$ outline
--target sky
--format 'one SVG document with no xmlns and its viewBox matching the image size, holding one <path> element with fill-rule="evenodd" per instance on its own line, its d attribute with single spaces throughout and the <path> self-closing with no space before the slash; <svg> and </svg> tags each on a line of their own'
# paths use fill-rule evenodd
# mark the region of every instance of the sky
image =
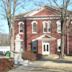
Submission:
<svg viewBox="0 0 72 72">
<path fill-rule="evenodd" d="M 48 0 L 19 0 L 18 5 L 20 6 L 17 6 L 15 14 L 17 15 L 23 13 L 24 13 L 31 10 L 38 8 L 39 6 L 50 5 L 50 2 L 49 4 Z M 5 33 L 7 33 L 8 35 L 9 31 L 6 19 L 7 18 L 3 17 L 2 13 L 3 15 L 4 13 L 4 11 L 1 6 L 2 4 L 2 2 L 0 2 L 0 32 Z M 58 3 L 59 6 L 60 4 L 61 6 L 62 0 L 58 0 L 57 4 Z M 68 10 L 72 10 L 72 6 L 71 4 L 68 8 Z M 53 6 L 55 4 L 51 2 Z M 51 1 L 53 0 L 49 0 Z M 0 0 L 0 1 L 1 1 L 2 0 Z M 12 1 L 13 0 L 11 0 L 11 1 Z M 72 3 L 72 0 L 71 1 Z"/>
</svg>

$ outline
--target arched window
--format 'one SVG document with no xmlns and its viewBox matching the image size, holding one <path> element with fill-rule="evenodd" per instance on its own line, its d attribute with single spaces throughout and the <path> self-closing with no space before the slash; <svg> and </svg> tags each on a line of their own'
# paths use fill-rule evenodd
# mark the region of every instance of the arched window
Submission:
<svg viewBox="0 0 72 72">
<path fill-rule="evenodd" d="M 59 19 L 56 23 L 57 25 L 57 32 L 60 33 L 61 33 L 61 23 Z"/>
<path fill-rule="evenodd" d="M 24 22 L 20 22 L 18 23 L 19 25 L 19 33 L 23 33 L 24 31 Z"/>
<path fill-rule="evenodd" d="M 37 33 L 37 21 L 33 21 L 32 24 L 32 33 Z"/>
<path fill-rule="evenodd" d="M 50 24 L 51 26 L 51 21 L 43 21 L 43 33 L 50 33 L 51 29 Z"/>
</svg>

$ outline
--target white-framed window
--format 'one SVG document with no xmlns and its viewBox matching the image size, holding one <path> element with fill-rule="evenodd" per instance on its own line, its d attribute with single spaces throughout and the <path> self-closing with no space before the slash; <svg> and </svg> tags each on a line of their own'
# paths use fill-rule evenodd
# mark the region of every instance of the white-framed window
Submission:
<svg viewBox="0 0 72 72">
<path fill-rule="evenodd" d="M 60 52 L 61 50 L 61 39 L 57 39 L 57 51 Z"/>
<path fill-rule="evenodd" d="M 22 21 L 18 23 L 19 27 L 19 33 L 24 33 L 24 22 Z"/>
<path fill-rule="evenodd" d="M 56 22 L 57 26 L 57 33 L 61 33 L 61 21 L 59 20 Z"/>
<path fill-rule="evenodd" d="M 37 21 L 32 21 L 32 33 L 35 34 L 37 33 Z"/>
<path fill-rule="evenodd" d="M 43 33 L 50 33 L 51 31 L 51 27 L 50 24 L 51 26 L 51 21 L 43 21 Z"/>
</svg>

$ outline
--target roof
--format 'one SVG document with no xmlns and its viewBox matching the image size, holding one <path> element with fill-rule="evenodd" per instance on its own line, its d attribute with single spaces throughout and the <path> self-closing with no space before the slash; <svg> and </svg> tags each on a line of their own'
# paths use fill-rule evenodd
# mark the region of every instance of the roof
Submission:
<svg viewBox="0 0 72 72">
<path fill-rule="evenodd" d="M 60 16 L 61 14 L 60 10 L 59 9 L 46 6 L 42 6 L 44 7 L 40 7 L 37 9 L 32 10 L 22 14 L 15 16 L 17 18 L 29 17 L 38 17 L 39 15 L 38 16 L 35 14 L 37 14 L 45 9 L 47 9 L 47 12 L 52 14 L 48 15 L 49 16 L 54 16 L 52 15 L 58 16 L 56 15 Z M 70 11 L 67 12 L 70 14 L 72 14 L 72 12 Z M 43 14 L 42 16 L 44 16 Z M 41 15 L 40 14 L 40 16 L 41 16 Z M 46 16 L 47 16 L 47 15 L 46 14 Z"/>
<path fill-rule="evenodd" d="M 25 17 L 29 17 L 34 16 L 38 13 L 46 9 L 47 9 L 47 12 L 52 14 L 53 15 L 59 15 L 60 13 L 61 12 L 57 10 L 50 7 L 43 6 L 45 7 L 41 7 L 33 11 L 28 13 L 25 15 L 23 16 Z"/>
</svg>

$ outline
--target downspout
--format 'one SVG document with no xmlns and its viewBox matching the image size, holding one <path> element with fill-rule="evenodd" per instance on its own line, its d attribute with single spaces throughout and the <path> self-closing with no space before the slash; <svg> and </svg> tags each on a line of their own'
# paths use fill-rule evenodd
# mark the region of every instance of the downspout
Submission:
<svg viewBox="0 0 72 72">
<path fill-rule="evenodd" d="M 25 24 L 24 25 L 24 50 L 27 50 L 27 27 L 26 22 L 27 24 L 26 19 L 24 19 Z"/>
</svg>

